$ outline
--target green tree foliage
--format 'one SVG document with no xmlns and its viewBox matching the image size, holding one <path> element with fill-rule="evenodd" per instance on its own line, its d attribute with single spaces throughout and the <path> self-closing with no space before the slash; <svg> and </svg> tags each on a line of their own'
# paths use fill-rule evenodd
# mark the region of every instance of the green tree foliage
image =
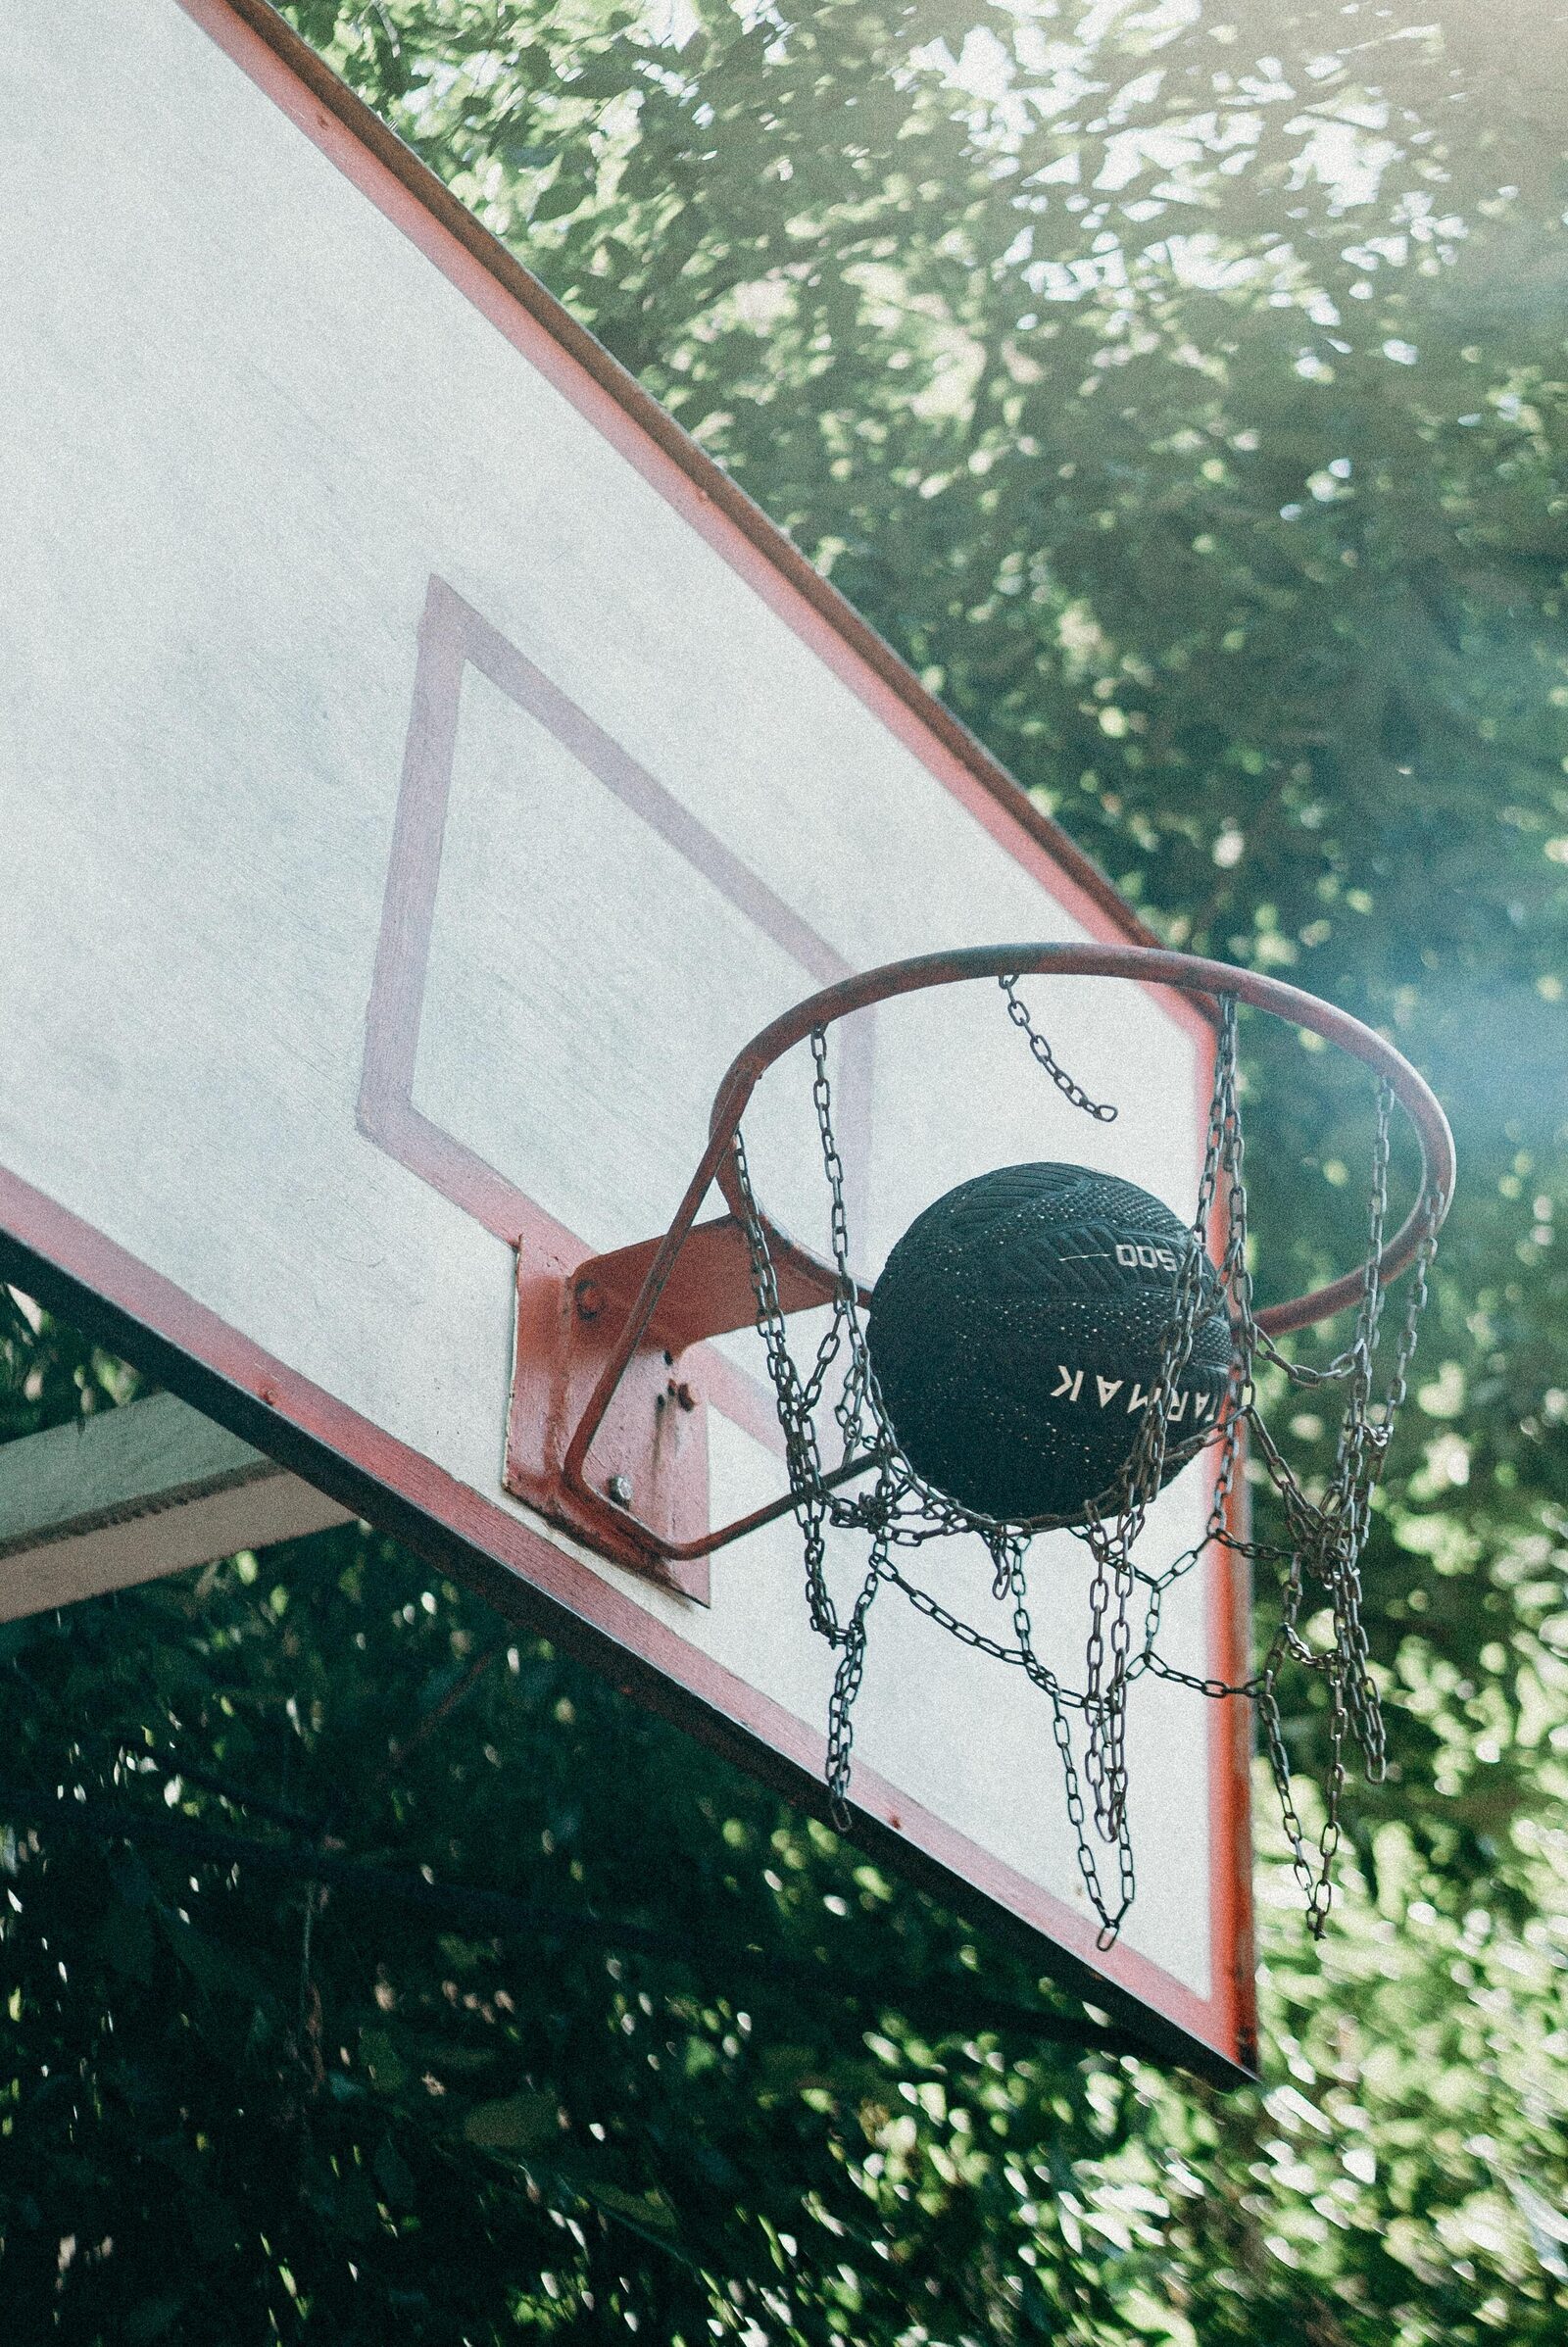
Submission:
<svg viewBox="0 0 1568 2347">
<path fill-rule="evenodd" d="M 1127 5 L 611 6 L 608 0 L 295 0 L 294 22 L 771 513 L 1173 940 L 1289 975 L 1383 1025 L 1436 1081 L 1453 1111 L 1463 1170 L 1411 1413 L 1381 1500 L 1367 1570 L 1395 1760 L 1384 1787 L 1352 1787 L 1356 1847 L 1329 1939 L 1313 1949 L 1272 1840 L 1260 1872 L 1267 2080 L 1226 2101 L 1140 2063 L 1043 2045 L 1006 2010 L 1037 1995 L 1017 1962 L 374 1540 L 353 1530 L 6 1633 L 8 1788 L 0 2293 L 20 2336 L 140 2341 L 629 2334 L 677 2339 L 1442 2342 L 1555 2340 L 1568 2308 L 1568 1377 L 1562 1366 L 1568 815 L 1562 11 L 1539 0 Z M 1253 1185 L 1265 1290 L 1296 1288 L 1353 1257 L 1368 1131 L 1364 1097 L 1289 1034 L 1249 1036 Z M 343 1880 L 324 1890 L 175 1834 L 220 1832 L 507 1891 L 535 1911 L 525 1926 Z M 6 1433 L 124 1396 L 120 1373 L 59 1329 L 8 1323 Z M 76 1788 L 163 1820 L 159 1841 L 67 1833 L 42 1805 Z M 1303 1459 L 1327 1442 L 1311 1410 L 1285 1408 Z M 1303 1764 L 1322 1739 L 1305 1704 L 1288 1727 Z"/>
</svg>

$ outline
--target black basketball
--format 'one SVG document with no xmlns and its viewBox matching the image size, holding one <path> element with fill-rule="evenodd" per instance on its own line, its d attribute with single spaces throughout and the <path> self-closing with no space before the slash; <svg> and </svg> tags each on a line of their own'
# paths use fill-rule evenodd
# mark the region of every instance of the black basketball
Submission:
<svg viewBox="0 0 1568 2347">
<path fill-rule="evenodd" d="M 1188 1230 L 1160 1200 L 1130 1183 L 1069 1164 L 1040 1163 L 1005 1167 L 964 1183 L 927 1207 L 896 1245 L 873 1291 L 867 1328 L 869 1352 L 888 1418 L 910 1465 L 924 1481 L 971 1511 L 1002 1520 L 1078 1516 L 1110 1491 L 1133 1449 L 1167 1328 Z M 1231 1339 L 1216 1285 L 1179 1390 L 1170 1444 L 1214 1424 L 1225 1389 Z"/>
</svg>

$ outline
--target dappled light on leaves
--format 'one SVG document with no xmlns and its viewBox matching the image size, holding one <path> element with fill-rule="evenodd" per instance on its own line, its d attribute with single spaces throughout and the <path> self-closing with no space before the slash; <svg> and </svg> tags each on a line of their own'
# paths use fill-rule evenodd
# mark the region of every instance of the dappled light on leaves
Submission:
<svg viewBox="0 0 1568 2347">
<path fill-rule="evenodd" d="M 1391 1722 L 1388 1782 L 1359 1791 L 1350 1880 L 1326 1941 L 1307 1944 L 1283 1852 L 1260 1853 L 1264 2087 L 1226 2100 L 1125 2056 L 1043 2043 L 1005 2014 L 1049 1999 L 1013 1950 L 912 1891 L 379 1540 L 354 1528 L 0 1632 L 8 1791 L 36 1805 L 0 1834 L 0 2301 L 16 2337 L 171 2342 L 627 2336 L 660 2341 L 1313 2341 L 1317 2347 L 1555 2341 L 1568 2309 L 1568 1400 L 1564 1146 L 1568 1131 L 1568 522 L 1560 11 L 1532 4 L 937 7 L 294 0 L 293 22 L 742 483 L 1174 943 L 1283 974 L 1386 1029 L 1447 1101 L 1462 1164 L 1413 1403 L 1377 1503 L 1366 1561 L 1371 1650 Z M 1298 1292 L 1344 1263 L 1365 1108 L 1293 1032 L 1256 1038 L 1245 1073 L 1260 1302 Z M 127 1372 L 0 1293 L 0 1433 L 17 1436 L 132 1396 Z M 66 1833 L 36 1806 L 79 1796 L 153 1817 L 185 1841 Z M 383 1869 L 400 1898 L 244 1860 L 217 1836 Z M 418 1907 L 411 1881 L 505 1892 L 535 1916 L 529 1930 Z M 1325 1720 L 1305 1699 L 1282 1726 L 1308 1801 Z"/>
</svg>

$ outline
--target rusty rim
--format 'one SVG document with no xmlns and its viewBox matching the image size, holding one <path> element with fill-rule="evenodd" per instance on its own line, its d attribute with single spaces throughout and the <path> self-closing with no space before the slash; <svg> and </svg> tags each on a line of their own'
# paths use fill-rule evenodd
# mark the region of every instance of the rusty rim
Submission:
<svg viewBox="0 0 1568 2347">
<path fill-rule="evenodd" d="M 1166 950 L 1129 946 L 1032 944 L 959 950 L 896 961 L 835 983 L 804 999 L 755 1036 L 733 1060 L 714 1097 L 708 1156 L 731 1212 L 743 1211 L 729 1145 L 758 1083 L 770 1065 L 813 1031 L 877 1002 L 945 985 L 1010 974 L 1113 978 L 1174 989 L 1210 1004 L 1224 995 L 1321 1036 L 1386 1079 L 1416 1131 L 1424 1169 L 1415 1205 L 1377 1259 L 1380 1280 L 1390 1283 L 1411 1264 L 1429 1229 L 1440 1228 L 1452 1198 L 1455 1173 L 1454 1144 L 1445 1110 L 1424 1080 L 1396 1049 L 1362 1022 L 1303 990 L 1221 962 Z M 1257 1326 L 1271 1338 L 1329 1318 L 1360 1299 L 1365 1270 L 1359 1267 L 1340 1279 L 1256 1314 Z M 769 1242 L 777 1253 L 820 1277 L 826 1296 L 836 1285 L 832 1267 L 764 1217 Z"/>
</svg>

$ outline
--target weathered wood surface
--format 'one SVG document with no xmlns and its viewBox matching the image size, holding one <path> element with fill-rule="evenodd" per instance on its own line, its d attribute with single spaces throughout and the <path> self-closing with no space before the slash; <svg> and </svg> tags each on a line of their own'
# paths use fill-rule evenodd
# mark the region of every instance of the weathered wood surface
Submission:
<svg viewBox="0 0 1568 2347">
<path fill-rule="evenodd" d="M 0 1447 L 0 1620 L 15 1619 L 180 1571 L 244 1548 L 259 1548 L 347 1520 L 347 1511 L 171 1394 L 161 1394 Z"/>
</svg>

